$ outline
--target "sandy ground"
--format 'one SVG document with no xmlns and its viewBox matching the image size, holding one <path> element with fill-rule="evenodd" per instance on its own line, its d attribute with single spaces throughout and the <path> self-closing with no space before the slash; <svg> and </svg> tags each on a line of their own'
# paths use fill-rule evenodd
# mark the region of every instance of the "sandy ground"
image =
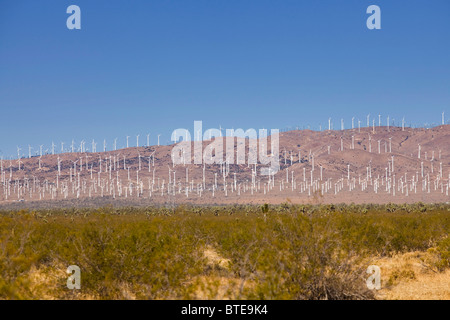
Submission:
<svg viewBox="0 0 450 320">
<path fill-rule="evenodd" d="M 450 270 L 448 269 L 443 272 L 439 272 L 433 268 L 428 264 L 428 260 L 432 258 L 428 252 L 411 252 L 405 254 L 399 255 L 389 258 L 376 259 L 373 264 L 378 265 L 381 270 L 381 284 L 382 288 L 377 292 L 376 299 L 399 300 L 450 300 Z"/>
</svg>

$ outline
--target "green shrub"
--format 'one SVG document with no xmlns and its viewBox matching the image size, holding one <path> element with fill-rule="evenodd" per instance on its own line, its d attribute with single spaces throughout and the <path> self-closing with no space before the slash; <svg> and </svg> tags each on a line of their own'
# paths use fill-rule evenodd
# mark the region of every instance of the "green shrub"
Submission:
<svg viewBox="0 0 450 320">
<path fill-rule="evenodd" d="M 62 299 L 76 299 L 86 297 L 102 299 L 174 299 L 197 298 L 199 286 L 205 286 L 213 299 L 221 280 L 242 283 L 233 293 L 231 297 L 243 299 L 371 299 L 374 295 L 365 287 L 365 258 L 377 255 L 389 255 L 411 251 L 433 249 L 437 256 L 436 268 L 442 270 L 449 267 L 450 251 L 450 214 L 448 205 L 331 205 L 299 205 L 287 204 L 272 206 L 261 206 L 231 206 L 197 207 L 182 206 L 169 209 L 164 207 L 75 209 L 50 209 L 34 211 L 0 211 L 0 299 L 34 299 L 49 296 Z M 65 267 L 78 264 L 82 272 L 82 290 L 77 294 L 66 288 Z M 229 268 L 211 267 L 203 251 L 207 246 L 215 249 L 220 256 L 231 261 Z M 58 274 L 62 276 L 47 279 L 48 285 L 37 286 L 31 275 L 34 269 L 44 276 Z M 205 277 L 213 279 L 214 289 L 201 281 Z M 411 276 L 399 273 L 396 278 Z"/>
</svg>

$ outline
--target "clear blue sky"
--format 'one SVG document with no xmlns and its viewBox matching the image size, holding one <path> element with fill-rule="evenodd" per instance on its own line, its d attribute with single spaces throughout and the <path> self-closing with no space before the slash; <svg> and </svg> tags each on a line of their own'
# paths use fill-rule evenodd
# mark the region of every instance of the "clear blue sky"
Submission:
<svg viewBox="0 0 450 320">
<path fill-rule="evenodd" d="M 353 116 L 365 123 L 366 114 L 388 116 L 398 122 L 404 115 L 408 124 L 440 123 L 442 110 L 450 117 L 450 0 L 399 1 L 391 0 L 300 1 L 296 0 L 181 0 L 174 1 L 126 0 L 0 0 L 0 152 L 4 157 L 17 156 L 16 146 L 20 145 L 27 156 L 29 143 L 36 149 L 42 143 L 48 149 L 53 140 L 60 150 L 61 140 L 65 142 L 96 139 L 99 149 L 105 137 L 110 147 L 114 138 L 118 138 L 118 146 L 125 146 L 125 135 L 131 135 L 130 144 L 135 146 L 137 133 L 141 135 L 140 144 L 146 143 L 146 133 L 151 133 L 151 143 L 156 145 L 156 134 L 162 134 L 162 141 L 167 142 L 173 129 L 184 127 L 192 130 L 194 120 L 203 120 L 204 127 L 245 128 L 284 128 L 290 126 L 318 128 L 327 126 L 328 116 L 333 118 L 335 128 L 340 127 L 340 119 L 344 118 L 347 129 Z M 382 12 L 382 30 L 368 30 L 366 26 L 366 8 L 372 4 L 380 5 Z M 81 30 L 67 30 L 66 25 L 66 9 L 71 3 L 81 7 Z"/>
</svg>

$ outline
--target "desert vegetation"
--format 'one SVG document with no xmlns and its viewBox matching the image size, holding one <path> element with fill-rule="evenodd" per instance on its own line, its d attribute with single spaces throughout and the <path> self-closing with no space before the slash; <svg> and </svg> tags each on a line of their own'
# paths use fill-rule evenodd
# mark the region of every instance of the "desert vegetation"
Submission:
<svg viewBox="0 0 450 320">
<path fill-rule="evenodd" d="M 447 273 L 450 266 L 450 204 L 368 205 L 296 205 L 285 203 L 280 205 L 245 206 L 241 205 L 229 206 L 132 207 L 72 208 L 0 211 L 0 299 L 373 299 L 380 297 L 366 287 L 367 267 L 380 261 L 401 255 L 415 253 L 426 270 L 435 275 Z M 395 268 L 384 275 L 382 267 L 382 287 L 388 289 L 403 281 L 413 281 L 418 275 L 415 270 Z M 66 270 L 69 265 L 78 265 L 81 271 L 81 290 L 70 290 L 66 287 L 67 277 Z"/>
</svg>

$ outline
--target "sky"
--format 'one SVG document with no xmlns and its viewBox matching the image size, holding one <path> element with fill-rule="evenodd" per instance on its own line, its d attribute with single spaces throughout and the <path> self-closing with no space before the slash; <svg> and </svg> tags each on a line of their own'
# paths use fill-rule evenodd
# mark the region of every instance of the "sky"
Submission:
<svg viewBox="0 0 450 320">
<path fill-rule="evenodd" d="M 440 124 L 442 111 L 450 118 L 450 0 L 370 0 L 323 0 L 319 1 L 277 0 L 113 0 L 0 0 L 0 156 L 17 158 L 17 145 L 23 155 L 28 155 L 28 145 L 33 146 L 34 155 L 42 144 L 49 151 L 52 141 L 60 148 L 62 141 L 68 147 L 73 139 L 77 145 L 84 139 L 88 148 L 93 138 L 98 142 L 97 151 L 102 148 L 104 138 L 110 150 L 115 137 L 119 148 L 126 145 L 126 135 L 130 136 L 130 146 L 136 145 L 136 135 L 140 133 L 140 145 L 146 144 L 146 135 L 150 133 L 150 144 L 157 144 L 156 135 L 161 134 L 161 143 L 169 143 L 171 132 L 178 128 L 185 128 L 193 132 L 194 120 L 203 120 L 203 128 L 310 128 L 315 130 L 328 128 L 328 117 L 332 118 L 335 129 L 340 128 L 341 118 L 346 128 L 350 128 L 352 116 L 366 126 L 366 117 L 369 113 L 377 120 L 380 113 L 385 124 L 387 115 L 398 125 L 404 116 L 407 123 L 415 126 Z M 375 4 L 381 8 L 381 30 L 369 30 L 366 25 L 368 6 Z M 78 5 L 81 10 L 81 30 L 69 30 L 66 25 L 68 5 Z"/>
</svg>

